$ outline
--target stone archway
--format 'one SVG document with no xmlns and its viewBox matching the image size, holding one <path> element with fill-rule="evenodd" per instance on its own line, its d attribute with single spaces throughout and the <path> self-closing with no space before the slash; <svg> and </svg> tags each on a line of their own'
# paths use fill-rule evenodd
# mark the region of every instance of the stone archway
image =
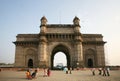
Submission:
<svg viewBox="0 0 120 81">
<path fill-rule="evenodd" d="M 71 65 L 70 60 L 70 56 L 69 51 L 67 47 L 63 45 L 58 45 L 53 49 L 51 57 L 51 69 L 53 69 L 54 65 L 53 67 L 54 63 L 54 57 L 57 52 L 63 52 L 66 56 L 67 63 L 67 67 L 70 67 L 70 63 Z M 61 58 L 61 57 L 60 56 L 60 58 Z"/>
<path fill-rule="evenodd" d="M 26 49 L 25 55 L 26 53 L 25 58 L 25 60 L 26 64 L 25 62 L 26 67 L 34 67 L 38 64 L 36 64 L 37 60 L 37 56 L 35 55 L 37 55 L 35 50 L 30 48 Z"/>
<path fill-rule="evenodd" d="M 87 49 L 86 51 L 85 58 L 85 66 L 89 68 L 97 66 L 96 65 L 96 57 L 95 50 L 91 49 Z"/>
<path fill-rule="evenodd" d="M 77 17 L 76 16 L 73 20 L 73 24 L 47 24 L 47 19 L 44 17 L 42 17 L 40 21 L 40 32 L 37 34 L 19 34 L 15 37 L 18 39 L 14 42 L 12 42 L 16 45 L 15 56 L 15 67 L 28 67 L 28 60 L 31 59 L 33 60 L 33 67 L 38 67 L 43 68 L 44 66 L 53 68 L 53 61 L 54 57 L 57 52 L 61 52 L 65 53 L 67 60 L 67 66 L 75 67 L 84 67 L 82 66 L 88 67 L 89 62 L 88 64 L 87 62 L 90 57 L 92 60 L 91 65 L 93 61 L 93 67 L 96 66 L 105 66 L 105 59 L 104 48 L 104 44 L 107 43 L 103 41 L 103 37 L 102 34 L 83 34 L 80 32 L 81 28 L 80 23 L 80 19 Z M 86 52 L 87 50 L 87 54 Z M 57 47 L 54 47 L 55 46 Z"/>
</svg>

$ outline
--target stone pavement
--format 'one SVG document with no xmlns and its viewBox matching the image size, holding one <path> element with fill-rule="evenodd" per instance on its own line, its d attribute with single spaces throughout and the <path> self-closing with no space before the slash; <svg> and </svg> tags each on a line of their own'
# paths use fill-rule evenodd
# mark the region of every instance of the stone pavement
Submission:
<svg viewBox="0 0 120 81">
<path fill-rule="evenodd" d="M 51 71 L 51 76 L 49 77 L 43 77 L 43 72 L 42 70 L 38 72 L 38 75 L 36 79 L 32 79 L 31 81 L 120 81 L 120 70 L 112 71 L 110 71 L 111 76 L 104 76 L 98 75 L 98 73 L 96 70 L 96 74 L 97 75 L 93 76 L 90 70 L 82 71 L 78 70 L 80 71 L 72 71 L 72 74 L 65 74 L 65 72 L 63 71 Z M 0 74 L 0 81 L 28 81 L 28 79 L 26 79 L 25 71 L 1 71 Z"/>
</svg>

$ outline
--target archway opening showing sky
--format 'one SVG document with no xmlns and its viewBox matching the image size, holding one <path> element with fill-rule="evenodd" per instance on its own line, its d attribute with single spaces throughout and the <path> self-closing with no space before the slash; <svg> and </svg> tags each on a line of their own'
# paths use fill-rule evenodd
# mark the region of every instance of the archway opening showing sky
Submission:
<svg viewBox="0 0 120 81">
<path fill-rule="evenodd" d="M 62 66 L 67 66 L 67 59 L 65 53 L 61 52 L 57 52 L 54 57 L 54 65 L 52 66 L 56 66 L 62 64 L 64 65 Z"/>
</svg>

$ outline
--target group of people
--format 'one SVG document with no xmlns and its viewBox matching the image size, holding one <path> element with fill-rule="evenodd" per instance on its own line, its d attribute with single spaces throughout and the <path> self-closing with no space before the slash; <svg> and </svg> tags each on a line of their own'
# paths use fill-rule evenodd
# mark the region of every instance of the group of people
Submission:
<svg viewBox="0 0 120 81">
<path fill-rule="evenodd" d="M 67 75 L 68 73 L 72 74 L 72 68 L 70 66 L 69 71 L 67 67 L 65 67 L 64 70 L 66 73 Z"/>
<path fill-rule="evenodd" d="M 44 68 L 44 73 L 43 77 L 49 77 L 51 73 L 50 68 Z"/>
<path fill-rule="evenodd" d="M 110 76 L 110 72 L 108 71 L 110 71 L 109 67 L 105 67 L 101 69 L 103 71 L 101 71 L 99 69 L 99 75 L 101 75 L 101 73 L 102 72 L 104 73 L 102 75 L 105 76 Z"/>
<path fill-rule="evenodd" d="M 32 79 L 36 78 L 37 74 L 37 73 L 38 72 L 36 68 L 32 74 L 29 68 L 26 73 L 27 80 L 28 79 Z"/>
<path fill-rule="evenodd" d="M 109 67 L 105 67 L 101 68 L 98 68 L 99 74 L 99 75 L 106 76 L 110 76 L 110 71 Z M 93 68 L 92 69 L 92 74 L 95 75 L 95 70 L 97 69 Z"/>
<path fill-rule="evenodd" d="M 109 67 L 105 67 L 101 68 L 98 68 L 99 73 L 97 74 L 104 76 L 110 76 L 110 72 L 108 71 L 110 71 Z M 32 79 L 36 78 L 38 71 L 36 68 L 33 73 L 32 71 L 31 73 L 31 70 L 29 68 L 26 73 L 27 80 L 28 79 Z M 43 77 L 49 77 L 51 74 L 50 68 L 45 68 L 43 69 L 44 71 Z M 68 73 L 72 74 L 72 68 L 70 66 L 69 71 L 67 67 L 65 67 L 64 70 L 66 73 L 67 75 Z M 92 68 L 91 70 L 93 75 L 95 75 L 96 68 Z"/>
<path fill-rule="evenodd" d="M 28 69 L 26 73 L 27 80 L 28 79 L 32 79 L 36 78 L 38 71 L 36 68 L 33 73 L 31 70 L 32 69 Z M 45 68 L 43 69 L 44 71 L 43 77 L 49 77 L 51 73 L 49 68 Z"/>
</svg>

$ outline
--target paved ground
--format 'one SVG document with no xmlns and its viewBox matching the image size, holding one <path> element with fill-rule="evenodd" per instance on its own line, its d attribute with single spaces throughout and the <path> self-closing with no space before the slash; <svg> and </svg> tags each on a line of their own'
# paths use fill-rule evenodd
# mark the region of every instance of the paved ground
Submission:
<svg viewBox="0 0 120 81">
<path fill-rule="evenodd" d="M 111 76 L 104 76 L 98 75 L 98 73 L 97 71 L 95 76 L 94 76 L 90 73 L 92 72 L 88 70 L 86 71 L 72 71 L 72 74 L 65 74 L 65 72 L 61 71 L 54 71 L 50 72 L 52 73 L 50 77 L 43 77 L 43 71 L 39 71 L 39 73 L 36 79 L 32 79 L 31 81 L 120 81 L 120 70 L 114 71 L 110 71 Z M 26 78 L 25 71 L 1 71 L 0 74 L 0 81 L 28 81 Z"/>
</svg>

